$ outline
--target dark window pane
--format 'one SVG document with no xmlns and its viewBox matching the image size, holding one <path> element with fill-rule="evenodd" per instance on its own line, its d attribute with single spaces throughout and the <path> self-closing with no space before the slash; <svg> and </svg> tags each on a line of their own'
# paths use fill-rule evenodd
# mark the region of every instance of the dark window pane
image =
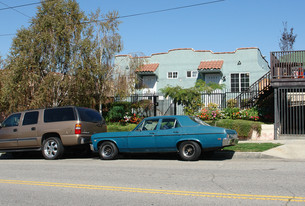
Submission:
<svg viewBox="0 0 305 206">
<path fill-rule="evenodd" d="M 175 124 L 176 120 L 174 119 L 163 119 L 161 125 L 160 129 L 162 130 L 171 129 L 175 127 Z"/>
<path fill-rule="evenodd" d="M 173 78 L 177 78 L 178 76 L 178 72 L 173 72 Z"/>
<path fill-rule="evenodd" d="M 73 108 L 54 108 L 50 109 L 46 109 L 44 113 L 44 122 L 48 122 L 65 121 L 69 121 L 76 120 L 76 117 Z"/>
<path fill-rule="evenodd" d="M 37 111 L 33 112 L 29 112 L 25 113 L 24 119 L 23 121 L 23 125 L 26 125 L 37 124 L 38 120 L 38 118 L 39 112 Z"/>
<path fill-rule="evenodd" d="M 249 85 L 249 74 L 247 73 L 243 73 L 245 74 L 241 74 L 241 91 L 244 91 L 248 89 Z"/>
<path fill-rule="evenodd" d="M 80 118 L 81 121 L 90 122 L 99 122 L 103 120 L 101 115 L 96 111 L 91 109 L 81 108 L 77 108 Z"/>
<path fill-rule="evenodd" d="M 231 91 L 234 92 L 239 92 L 239 74 L 231 74 Z"/>
<path fill-rule="evenodd" d="M 168 72 L 168 78 L 172 78 L 172 72 Z"/>
</svg>

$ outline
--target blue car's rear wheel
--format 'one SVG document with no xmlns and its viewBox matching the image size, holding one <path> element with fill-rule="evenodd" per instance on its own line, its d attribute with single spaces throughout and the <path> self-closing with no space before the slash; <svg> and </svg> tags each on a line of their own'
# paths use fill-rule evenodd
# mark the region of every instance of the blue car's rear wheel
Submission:
<svg viewBox="0 0 305 206">
<path fill-rule="evenodd" d="M 106 160 L 110 160 L 115 159 L 118 155 L 118 149 L 116 145 L 113 142 L 107 141 L 105 142 L 104 142 L 100 145 L 99 150 L 99 155 L 101 159 Z"/>
<path fill-rule="evenodd" d="M 194 161 L 198 160 L 198 159 L 201 154 L 201 148 L 197 142 L 191 141 L 184 141 L 186 142 L 182 142 L 179 147 L 179 154 L 182 160 L 189 161 Z"/>
</svg>

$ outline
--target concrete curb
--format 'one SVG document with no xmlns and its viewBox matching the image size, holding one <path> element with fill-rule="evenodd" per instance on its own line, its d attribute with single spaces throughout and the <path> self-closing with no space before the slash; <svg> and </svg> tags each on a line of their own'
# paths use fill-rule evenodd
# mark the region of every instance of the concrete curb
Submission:
<svg viewBox="0 0 305 206">
<path fill-rule="evenodd" d="M 261 152 L 236 152 L 233 157 L 232 159 L 283 159 L 281 158 L 269 155 L 264 154 Z"/>
<path fill-rule="evenodd" d="M 242 152 L 226 151 L 222 150 L 224 151 L 219 151 L 214 154 L 214 158 L 217 159 L 282 159 L 282 158 L 270 155 L 263 154 L 262 152 Z"/>
</svg>

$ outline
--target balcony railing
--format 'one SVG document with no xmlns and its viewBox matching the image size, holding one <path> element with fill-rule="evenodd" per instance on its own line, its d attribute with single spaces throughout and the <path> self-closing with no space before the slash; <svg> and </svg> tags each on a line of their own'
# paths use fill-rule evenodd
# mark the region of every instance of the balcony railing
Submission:
<svg viewBox="0 0 305 206">
<path fill-rule="evenodd" d="M 305 81 L 305 51 L 281 51 L 279 52 L 271 52 L 270 56 L 271 76 L 272 81 L 284 81 L 288 82 Z"/>
</svg>

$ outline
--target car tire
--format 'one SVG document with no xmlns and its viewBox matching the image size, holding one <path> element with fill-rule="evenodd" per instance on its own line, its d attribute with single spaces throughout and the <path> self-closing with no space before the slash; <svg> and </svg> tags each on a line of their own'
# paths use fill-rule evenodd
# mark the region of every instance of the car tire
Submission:
<svg viewBox="0 0 305 206">
<path fill-rule="evenodd" d="M 51 137 L 44 140 L 42 146 L 42 153 L 43 157 L 47 160 L 53 160 L 58 159 L 63 155 L 64 149 L 63 145 L 61 141 L 58 137 Z"/>
<path fill-rule="evenodd" d="M 184 141 L 186 142 L 182 142 L 179 147 L 179 154 L 182 160 L 189 161 L 194 161 L 198 160 L 198 159 L 201 154 L 201 148 L 197 142 L 191 141 Z"/>
<path fill-rule="evenodd" d="M 100 159 L 105 160 L 112 160 L 116 158 L 117 158 L 118 154 L 118 149 L 116 145 L 112 142 L 108 141 L 104 142 L 99 146 L 99 153 Z"/>
</svg>

